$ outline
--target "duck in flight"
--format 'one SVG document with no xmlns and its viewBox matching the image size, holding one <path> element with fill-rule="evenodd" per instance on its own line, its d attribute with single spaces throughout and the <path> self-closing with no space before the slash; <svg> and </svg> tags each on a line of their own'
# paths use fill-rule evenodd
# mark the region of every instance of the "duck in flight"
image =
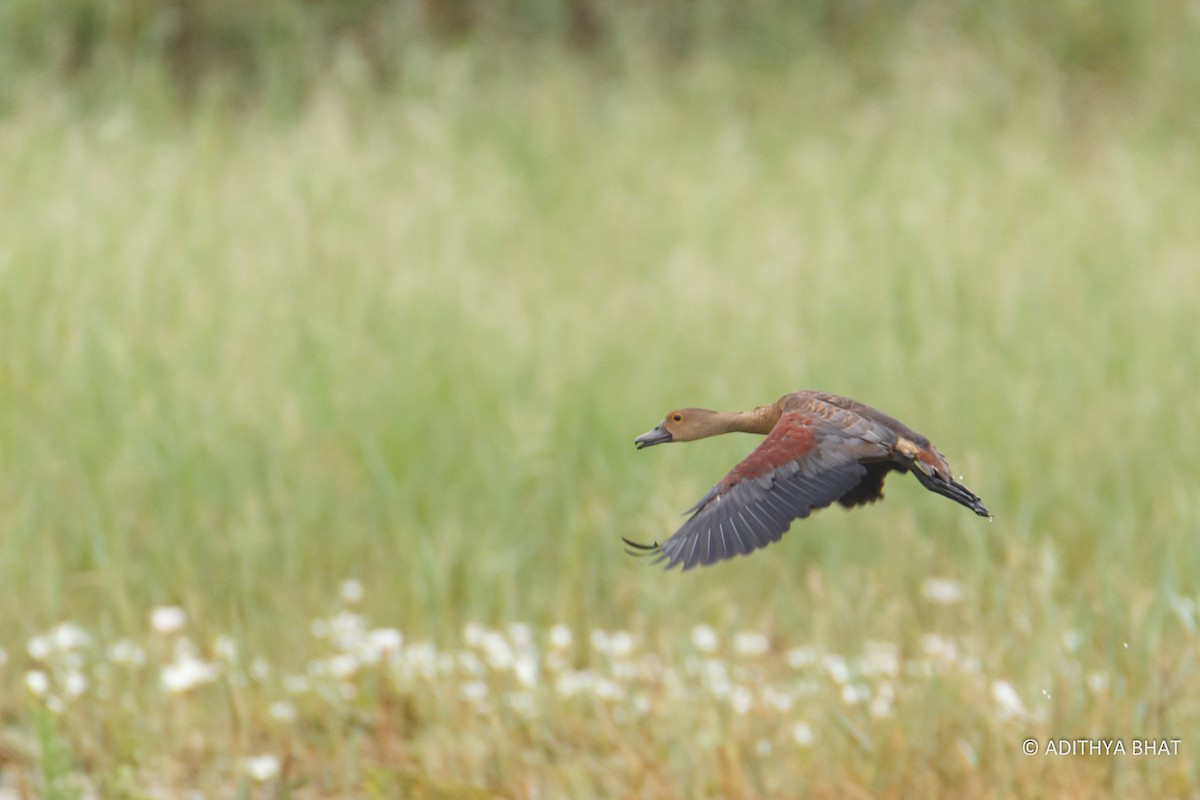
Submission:
<svg viewBox="0 0 1200 800">
<path fill-rule="evenodd" d="M 911 472 L 926 489 L 950 498 L 982 516 L 991 517 L 980 498 L 952 477 L 948 464 L 929 440 L 890 416 L 849 398 L 816 391 L 801 391 L 785 395 L 775 403 L 744 412 L 719 412 L 692 407 L 671 411 L 659 425 L 634 440 L 638 449 L 670 442 L 690 441 L 730 432 L 765 434 L 767 438 L 690 509 L 688 521 L 661 544 L 646 545 L 623 539 L 634 555 L 651 555 L 668 569 L 681 565 L 686 570 L 749 553 L 778 540 L 793 522 L 836 501 L 848 508 L 881 500 L 884 479 L 890 471 Z"/>
</svg>

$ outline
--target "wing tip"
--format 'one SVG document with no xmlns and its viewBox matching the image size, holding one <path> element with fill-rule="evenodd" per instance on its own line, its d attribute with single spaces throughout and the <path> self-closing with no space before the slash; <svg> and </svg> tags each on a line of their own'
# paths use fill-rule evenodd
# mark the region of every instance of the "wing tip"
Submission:
<svg viewBox="0 0 1200 800">
<path fill-rule="evenodd" d="M 624 551 L 627 555 L 637 558 L 643 558 L 656 555 L 661 553 L 661 546 L 657 541 L 650 544 L 646 544 L 642 542 L 637 542 L 622 536 L 621 540 L 625 546 Z"/>
<path fill-rule="evenodd" d="M 653 564 L 658 563 L 667 557 L 662 545 L 658 542 L 654 542 L 650 544 L 634 541 L 622 535 L 621 540 L 625 544 L 624 552 L 630 556 L 641 559 L 649 557 L 653 558 L 649 563 Z M 668 568 L 674 564 L 668 564 Z"/>
<path fill-rule="evenodd" d="M 664 571 L 668 571 L 682 564 L 685 572 L 699 563 L 687 564 L 681 553 L 669 553 L 665 548 L 663 543 L 655 542 L 648 544 L 641 542 L 637 542 L 622 536 L 621 540 L 625 545 L 625 552 L 629 555 L 636 558 L 650 558 L 649 565 L 658 564 L 665 561 Z"/>
</svg>

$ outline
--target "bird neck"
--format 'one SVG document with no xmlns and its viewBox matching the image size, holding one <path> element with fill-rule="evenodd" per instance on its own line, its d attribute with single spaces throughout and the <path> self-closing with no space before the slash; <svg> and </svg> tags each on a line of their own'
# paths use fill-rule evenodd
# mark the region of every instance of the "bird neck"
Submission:
<svg viewBox="0 0 1200 800">
<path fill-rule="evenodd" d="M 740 432 L 762 434 L 766 434 L 770 432 L 778 421 L 781 414 L 780 409 L 773 405 L 758 407 L 749 411 L 733 412 L 717 412 L 715 420 L 719 429 L 713 433 Z"/>
</svg>

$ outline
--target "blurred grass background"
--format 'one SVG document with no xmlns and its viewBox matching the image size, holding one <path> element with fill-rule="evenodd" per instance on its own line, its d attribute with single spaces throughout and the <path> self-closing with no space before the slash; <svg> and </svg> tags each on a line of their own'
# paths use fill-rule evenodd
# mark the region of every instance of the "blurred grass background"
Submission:
<svg viewBox="0 0 1200 800">
<path fill-rule="evenodd" d="M 1196 736 L 1196 602 L 1200 593 L 1200 427 L 1195 414 L 1200 372 L 1200 111 L 1200 5 L 1194 2 L 951 3 L 295 2 L 8 2 L 0 10 L 0 470 L 0 637 L 5 721 L 19 731 L 32 725 L 20 678 L 26 637 L 71 618 L 113 640 L 144 628 L 150 606 L 178 603 L 198 625 L 280 660 L 309 650 L 309 629 L 347 576 L 363 581 L 365 610 L 417 637 L 452 643 L 467 622 L 630 629 L 665 646 L 698 623 L 763 629 L 782 639 L 851 651 L 880 638 L 908 647 L 930 629 L 957 635 L 1030 696 L 1048 687 L 1046 734 Z M 745 409 L 799 388 L 825 388 L 881 407 L 932 438 L 997 517 L 991 525 L 894 477 L 885 503 L 849 514 L 833 509 L 806 521 L 766 553 L 698 573 L 662 575 L 624 557 L 617 537 L 661 541 L 691 504 L 754 444 L 741 436 L 635 454 L 631 440 L 676 405 Z M 1059 782 L 1028 770 L 1015 733 L 971 772 L 975 794 L 1128 790 L 1184 796 L 1200 779 L 1194 754 L 1170 762 L 1074 763 Z M 954 780 L 936 769 L 943 726 L 972 728 L 972 711 L 947 702 L 894 723 L 915 755 L 897 778 L 883 756 L 829 743 L 832 790 L 953 792 Z M 1079 660 L 1120 676 L 1104 703 L 1080 695 L 1078 667 L 1063 666 L 1064 632 L 1083 634 Z M 960 581 L 968 599 L 953 611 L 930 610 L 920 591 L 930 574 Z"/>
</svg>

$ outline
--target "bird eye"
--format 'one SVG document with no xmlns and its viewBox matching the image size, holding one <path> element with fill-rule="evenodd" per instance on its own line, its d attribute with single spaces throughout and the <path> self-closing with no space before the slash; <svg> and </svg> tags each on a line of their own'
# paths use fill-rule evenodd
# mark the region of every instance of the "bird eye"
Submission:
<svg viewBox="0 0 1200 800">
<path fill-rule="evenodd" d="M 671 417 L 673 421 L 678 422 L 682 420 L 682 415 L 680 414 L 675 414 Z"/>
</svg>

